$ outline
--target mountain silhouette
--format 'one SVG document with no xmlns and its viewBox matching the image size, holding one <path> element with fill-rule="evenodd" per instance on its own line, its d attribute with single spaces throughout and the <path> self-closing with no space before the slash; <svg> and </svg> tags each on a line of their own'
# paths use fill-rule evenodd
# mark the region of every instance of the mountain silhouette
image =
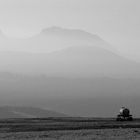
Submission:
<svg viewBox="0 0 140 140">
<path fill-rule="evenodd" d="M 124 57 L 109 50 L 96 46 L 74 46 L 76 47 L 71 47 L 63 49 L 50 53 L 36 53 L 14 52 L 0 52 L 0 71 L 6 71 L 16 73 L 30 74 L 35 75 L 45 74 L 49 76 L 66 77 L 82 77 L 86 78 L 92 77 L 90 78 L 97 77 L 129 77 L 139 77 L 140 69 L 140 64 L 130 60 Z"/>
<path fill-rule="evenodd" d="M 41 32 L 29 38 L 23 39 L 13 38 L 7 37 L 2 33 L 1 32 L 0 39 L 0 47 L 1 45 L 0 51 L 23 51 L 27 52 L 46 53 L 51 52 L 57 50 L 66 48 L 74 46 L 97 46 L 104 48 L 109 50 L 116 51 L 112 46 L 97 35 L 89 33 L 85 31 L 78 29 L 66 29 L 58 27 L 51 27 L 49 28 L 43 29 Z"/>
</svg>

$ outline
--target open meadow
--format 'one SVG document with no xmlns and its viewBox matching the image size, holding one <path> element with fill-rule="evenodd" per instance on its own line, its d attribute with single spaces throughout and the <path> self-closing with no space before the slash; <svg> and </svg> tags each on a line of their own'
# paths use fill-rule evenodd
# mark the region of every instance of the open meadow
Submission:
<svg viewBox="0 0 140 140">
<path fill-rule="evenodd" d="M 135 121 L 129 122 L 125 122 L 127 121 L 121 122 L 117 122 L 113 119 L 105 119 L 85 118 L 45 118 L 43 119 L 12 119 L 0 120 L 0 140 L 58 140 L 95 140 L 123 140 L 127 139 L 128 140 L 139 140 L 140 138 L 140 120 L 138 119 L 133 120 Z"/>
</svg>

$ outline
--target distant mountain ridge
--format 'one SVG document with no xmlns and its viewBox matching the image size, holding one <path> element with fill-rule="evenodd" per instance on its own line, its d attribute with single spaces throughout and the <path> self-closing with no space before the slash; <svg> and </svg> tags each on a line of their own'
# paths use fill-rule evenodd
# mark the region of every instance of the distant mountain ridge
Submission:
<svg viewBox="0 0 140 140">
<path fill-rule="evenodd" d="M 8 47 L 9 51 L 0 51 L 0 71 L 6 71 L 14 73 L 33 74 L 37 75 L 44 74 L 51 76 L 66 77 L 66 76 L 71 77 L 90 77 L 115 76 L 134 77 L 132 76 L 138 77 L 140 69 L 140 65 L 128 60 L 124 57 L 120 55 L 117 51 L 113 50 L 113 47 L 108 43 L 102 39 L 97 35 L 92 34 L 82 30 L 76 29 L 67 29 L 59 27 L 50 27 L 52 28 L 47 28 L 43 30 L 35 36 L 27 39 L 15 39 L 3 37 L 5 38 L 0 37 L 0 49 Z"/>
<path fill-rule="evenodd" d="M 14 73 L 18 73 L 35 75 L 39 75 L 44 74 L 53 77 L 76 77 L 74 78 L 82 77 L 86 78 L 102 77 L 106 76 L 107 77 L 117 77 L 121 78 L 123 77 L 128 78 L 139 77 L 140 73 L 140 64 L 133 61 L 131 61 L 125 58 L 106 49 L 96 46 L 73 46 L 75 47 L 71 47 L 55 51 L 56 52 L 48 53 L 35 53 L 13 52 L 0 52 L 0 71 L 5 71 Z"/>
<path fill-rule="evenodd" d="M 89 33 L 83 30 L 77 29 L 67 29 L 59 27 L 52 27 L 44 29 L 39 33 L 37 34 L 36 35 L 29 38 L 24 39 L 20 39 L 16 38 L 16 39 L 8 37 L 6 37 L 2 32 L 0 35 L 0 47 L 1 45 L 0 51 L 22 51 L 29 52 L 44 53 L 51 52 L 57 50 L 66 48 L 74 46 L 88 45 L 101 47 L 104 48 L 114 51 L 114 49 L 112 46 L 97 35 Z"/>
</svg>

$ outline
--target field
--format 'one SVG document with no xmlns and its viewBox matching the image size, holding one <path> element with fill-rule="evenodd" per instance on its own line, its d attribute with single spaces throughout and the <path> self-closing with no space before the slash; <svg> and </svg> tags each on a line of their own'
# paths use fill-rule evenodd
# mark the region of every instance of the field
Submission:
<svg viewBox="0 0 140 140">
<path fill-rule="evenodd" d="M 134 121 L 130 122 L 125 122 L 127 121 L 121 122 L 116 122 L 115 119 L 84 118 L 45 118 L 41 119 L 37 118 L 39 119 L 1 119 L 0 122 L 0 140 L 58 140 L 95 140 L 123 140 L 127 139 L 128 140 L 139 140 L 140 138 L 140 119 L 135 119 Z"/>
</svg>

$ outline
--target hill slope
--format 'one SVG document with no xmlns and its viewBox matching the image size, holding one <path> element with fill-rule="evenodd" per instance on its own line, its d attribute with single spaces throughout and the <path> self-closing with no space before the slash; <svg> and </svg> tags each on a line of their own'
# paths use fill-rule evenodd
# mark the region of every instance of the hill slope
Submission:
<svg viewBox="0 0 140 140">
<path fill-rule="evenodd" d="M 140 73 L 140 64 L 129 60 L 121 56 L 103 48 L 95 46 L 74 46 L 76 47 L 71 47 L 50 53 L 46 53 L 36 54 L 32 53 L 10 52 L 0 52 L 0 71 L 7 71 L 15 73 L 33 74 L 42 75 L 40 74 L 45 74 L 49 76 L 66 77 L 82 77 L 86 78 L 91 77 L 124 77 L 128 78 L 133 77 L 139 77 Z"/>
<path fill-rule="evenodd" d="M 65 117 L 67 116 L 61 113 L 58 113 L 53 111 L 49 111 L 44 109 L 29 107 L 14 107 L 6 106 L 4 107 L 0 107 L 0 118 L 37 118 L 52 117 Z"/>
<path fill-rule="evenodd" d="M 97 35 L 92 34 L 82 30 L 72 29 L 66 29 L 58 27 L 50 27 L 52 28 L 47 28 L 42 30 L 41 32 L 34 36 L 26 39 L 17 39 L 11 38 L 4 36 L 1 32 L 0 37 L 0 51 L 23 51 L 27 52 L 46 53 L 51 52 L 57 50 L 62 49 L 73 46 L 90 45 L 95 46 L 99 46 L 106 49 L 114 51 L 113 50 L 115 49 L 105 41 L 102 39 Z"/>
</svg>

